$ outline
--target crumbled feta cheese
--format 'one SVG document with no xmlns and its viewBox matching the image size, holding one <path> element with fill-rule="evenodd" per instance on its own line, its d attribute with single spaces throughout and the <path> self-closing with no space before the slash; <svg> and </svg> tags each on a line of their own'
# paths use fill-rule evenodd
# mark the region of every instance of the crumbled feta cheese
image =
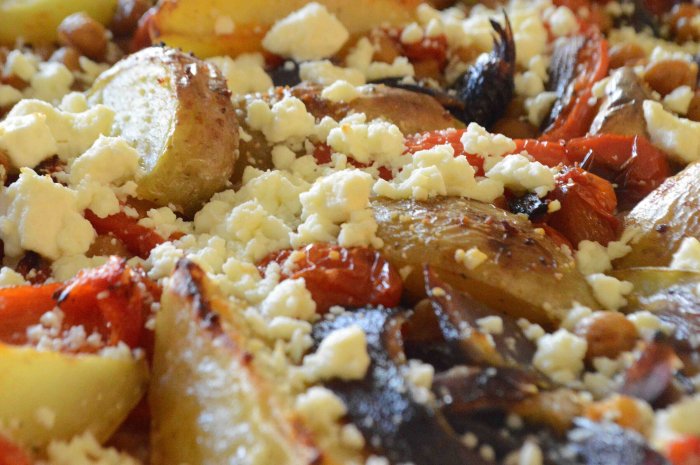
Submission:
<svg viewBox="0 0 700 465">
<path fill-rule="evenodd" d="M 330 57 L 340 50 L 349 37 L 349 33 L 342 23 L 321 4 L 312 2 L 275 23 L 264 38 L 262 44 L 265 49 L 276 54 L 298 60 L 312 60 Z"/>
<path fill-rule="evenodd" d="M 108 257 L 102 256 L 98 256 L 88 257 L 84 255 L 71 255 L 62 257 L 52 263 L 51 266 L 53 277 L 58 281 L 66 281 L 74 277 L 80 270 L 89 269 L 101 266 L 107 262 Z"/>
<path fill-rule="evenodd" d="M 691 436 L 700 436 L 700 422 L 697 421 L 700 416 L 700 394 L 695 394 L 694 396 L 685 398 L 675 403 L 666 409 L 657 412 L 652 436 L 653 440 L 653 444 L 662 449 L 670 441 L 684 437 Z"/>
<path fill-rule="evenodd" d="M 371 361 L 367 352 L 366 333 L 358 326 L 351 326 L 333 331 L 322 340 L 316 352 L 304 357 L 303 368 L 312 379 L 326 380 L 336 378 L 347 380 L 356 380 L 364 378 Z"/>
<path fill-rule="evenodd" d="M 277 102 L 270 108 L 268 104 L 262 100 L 254 100 L 248 105 L 246 121 L 251 128 L 262 131 L 269 142 L 283 142 L 289 140 L 302 140 L 312 134 L 315 128 L 315 118 L 307 111 L 303 102 L 295 97 L 287 96 L 281 100 Z"/>
<path fill-rule="evenodd" d="M 550 113 L 552 107 L 557 98 L 556 92 L 542 92 L 533 97 L 525 100 L 525 108 L 528 113 L 528 120 L 533 126 L 540 127 L 544 120 Z"/>
<path fill-rule="evenodd" d="M 514 82 L 516 95 L 527 97 L 534 97 L 544 92 L 544 84 L 541 78 L 535 73 L 531 71 L 526 71 L 523 73 L 517 73 L 514 78 Z"/>
<path fill-rule="evenodd" d="M 75 113 L 62 111 L 43 101 L 30 99 L 20 101 L 8 114 L 6 118 L 32 114 L 41 114 L 46 116 L 46 123 L 50 129 L 57 144 L 56 153 L 64 160 L 68 160 L 81 154 L 91 147 L 100 135 L 107 135 L 111 133 L 114 116 L 114 111 L 103 105 L 96 105 L 83 112 Z"/>
<path fill-rule="evenodd" d="M 517 52 L 516 57 L 516 62 L 526 68 L 530 61 L 535 56 L 542 54 L 545 50 L 548 40 L 548 32 L 538 13 L 531 11 L 516 11 L 511 14 L 510 19 L 514 32 L 514 40 Z"/>
<path fill-rule="evenodd" d="M 639 335 L 647 340 L 652 340 L 656 333 L 660 331 L 669 334 L 673 331 L 672 325 L 666 324 L 662 320 L 652 313 L 648 311 L 639 311 L 627 315 L 627 319 L 635 326 Z"/>
<path fill-rule="evenodd" d="M 142 173 L 139 165 L 140 157 L 137 151 L 123 139 L 118 137 L 107 137 L 100 135 L 88 150 L 74 160 L 70 167 L 70 181 L 72 185 L 77 185 L 83 180 L 88 178 L 98 183 L 120 185 Z"/>
<path fill-rule="evenodd" d="M 35 166 L 45 159 L 56 153 L 57 145 L 52 133 L 46 122 L 46 115 L 37 113 L 19 116 L 9 117 L 0 123 L 0 150 L 8 156 L 12 165 L 18 168 Z"/>
<path fill-rule="evenodd" d="M 78 200 L 76 192 L 52 181 L 50 177 L 37 175 L 32 169 L 23 168 L 17 181 L 2 193 L 3 201 L 7 208 L 6 213 L 0 217 L 0 237 L 4 242 L 6 255 L 13 257 L 20 256 L 24 250 L 32 250 L 54 261 L 64 255 L 83 254 L 87 251 L 95 236 L 95 231 L 78 208 Z"/>
<path fill-rule="evenodd" d="M 558 37 L 571 35 L 577 32 L 579 28 L 579 24 L 575 14 L 566 6 L 560 6 L 553 12 L 549 18 L 550 29 L 554 35 Z"/>
<path fill-rule="evenodd" d="M 163 238 L 167 239 L 176 233 L 189 234 L 193 232 L 193 228 L 191 223 L 185 221 L 177 216 L 173 210 L 167 207 L 161 207 L 148 210 L 146 217 L 139 219 L 138 224 L 153 230 Z"/>
<path fill-rule="evenodd" d="M 377 225 L 370 209 L 369 198 L 373 180 L 369 174 L 354 169 L 335 172 L 316 181 L 308 192 L 301 194 L 302 214 L 303 222 L 292 237 L 292 244 L 298 246 L 316 242 L 335 242 L 336 236 L 339 244 L 344 247 L 359 246 L 382 246 L 381 240 L 376 237 Z"/>
<path fill-rule="evenodd" d="M 561 327 L 570 331 L 573 331 L 577 324 L 585 318 L 586 318 L 594 313 L 590 308 L 583 305 L 575 301 L 571 309 L 567 313 L 565 317 L 561 323 Z"/>
<path fill-rule="evenodd" d="M 50 102 L 58 102 L 65 95 L 70 92 L 70 88 L 74 81 L 74 77 L 70 70 L 61 63 L 52 62 L 40 63 L 38 72 L 33 75 L 30 81 L 30 86 L 26 90 L 27 97 L 34 98 Z"/>
<path fill-rule="evenodd" d="M 323 98 L 333 102 L 351 102 L 360 96 L 361 92 L 353 85 L 343 80 L 339 80 L 323 89 L 321 95 Z"/>
<path fill-rule="evenodd" d="M 319 61 L 313 61 L 301 63 L 299 67 L 300 78 L 304 81 L 308 81 L 325 85 L 330 85 L 339 80 L 343 80 L 348 82 L 353 85 L 358 86 L 365 84 L 365 78 L 363 73 L 356 69 L 336 66 L 328 60 L 323 60 Z"/>
<path fill-rule="evenodd" d="M 411 23 L 404 27 L 400 36 L 401 43 L 410 44 L 414 44 L 420 42 L 423 38 L 423 29 L 416 23 Z"/>
<path fill-rule="evenodd" d="M 677 161 L 686 164 L 700 159 L 700 123 L 676 116 L 664 109 L 661 103 L 646 99 L 643 104 L 644 114 L 651 140 L 654 144 L 663 149 Z"/>
<path fill-rule="evenodd" d="M 0 108 L 5 108 L 11 106 L 20 101 L 23 97 L 23 93 L 9 85 L 0 84 Z"/>
<path fill-rule="evenodd" d="M 3 72 L 4 76 L 9 76 L 13 75 L 18 77 L 27 82 L 29 82 L 33 76 L 38 70 L 39 59 L 31 53 L 26 53 L 16 49 L 13 50 L 7 55 Z"/>
<path fill-rule="evenodd" d="M 473 270 L 476 268 L 489 258 L 489 257 L 476 247 L 473 247 L 466 251 L 462 249 L 456 249 L 454 256 L 455 261 L 461 264 L 469 270 Z"/>
<path fill-rule="evenodd" d="M 423 200 L 440 195 L 461 196 L 487 202 L 491 202 L 503 193 L 503 184 L 491 179 L 476 179 L 474 169 L 464 155 L 454 157 L 454 149 L 449 145 L 440 145 L 430 149 L 416 152 L 411 158 L 410 163 L 405 166 L 393 180 L 389 181 L 381 179 L 377 180 L 374 186 L 374 192 L 379 195 L 394 199 L 409 198 Z"/>
<path fill-rule="evenodd" d="M 674 253 L 672 261 L 670 265 L 671 269 L 694 271 L 700 272 L 700 241 L 693 237 L 686 237 L 683 240 L 678 250 Z"/>
<path fill-rule="evenodd" d="M 500 134 L 490 134 L 486 129 L 475 123 L 470 123 L 460 140 L 466 153 L 478 155 L 485 159 L 484 169 L 488 171 L 492 167 L 505 155 L 513 152 L 517 149 L 515 143 L 512 139 Z"/>
<path fill-rule="evenodd" d="M 390 166 L 396 163 L 405 150 L 404 137 L 396 125 L 380 120 L 373 120 L 366 124 L 364 116 L 354 115 L 341 121 L 339 126 L 330 130 L 327 139 L 327 143 L 333 150 L 350 156 L 361 163 L 368 164 L 375 162 L 381 165 L 386 165 Z"/>
<path fill-rule="evenodd" d="M 663 102 L 664 107 L 680 115 L 686 115 L 688 111 L 691 102 L 694 96 L 693 90 L 688 86 L 680 86 L 664 97 Z"/>
<path fill-rule="evenodd" d="M 539 162 L 535 161 L 531 161 L 526 157 L 520 154 L 508 155 L 487 171 L 486 177 L 501 182 L 506 187 L 518 194 L 528 191 L 536 193 L 539 197 L 543 197 L 555 187 L 555 182 L 553 170 Z"/>
<path fill-rule="evenodd" d="M 486 333 L 490 334 L 499 335 L 503 333 L 503 321 L 501 317 L 497 316 L 488 316 L 475 320 L 478 326 L 480 331 Z"/>
<path fill-rule="evenodd" d="M 583 369 L 584 365 L 583 361 L 587 350 L 587 343 L 585 339 L 575 335 L 564 329 L 560 329 L 552 334 L 547 334 L 538 339 L 537 344 L 537 350 L 533 358 L 533 363 L 535 367 L 557 382 L 566 384 L 576 380 Z"/>
<path fill-rule="evenodd" d="M 228 89 L 234 94 L 242 94 L 260 92 L 264 92 L 273 87 L 273 82 L 269 75 L 265 72 L 264 65 L 264 57 L 260 54 L 243 54 L 234 59 L 227 56 L 221 56 L 209 58 L 206 61 L 213 64 L 219 68 L 226 80 Z"/>
<path fill-rule="evenodd" d="M 633 284 L 626 281 L 621 281 L 614 277 L 605 275 L 601 273 L 597 273 L 585 277 L 591 288 L 596 299 L 604 308 L 612 311 L 617 310 L 627 304 L 627 300 L 623 297 L 633 291 Z"/>
<path fill-rule="evenodd" d="M 518 453 L 518 458 L 517 465 L 543 465 L 544 462 L 542 450 L 536 442 L 532 440 L 527 440 L 523 445 Z"/>
<path fill-rule="evenodd" d="M 60 104 L 58 108 L 63 111 L 71 113 L 80 113 L 88 110 L 89 107 L 85 94 L 78 92 L 70 92 L 63 97 Z"/>
<path fill-rule="evenodd" d="M 303 277 L 298 279 L 288 279 L 278 284 L 260 305 L 261 312 L 266 316 L 271 317 L 282 316 L 311 321 L 316 317 L 316 305 L 310 293 L 306 288 Z"/>
<path fill-rule="evenodd" d="M 73 437 L 69 442 L 57 441 L 53 441 L 48 445 L 47 450 L 48 465 L 141 465 L 139 461 L 113 448 L 103 448 L 90 432 L 82 435 Z"/>
<path fill-rule="evenodd" d="M 310 427 L 315 431 L 327 431 L 335 425 L 347 412 L 346 406 L 340 398 L 327 388 L 320 386 L 313 386 L 299 396 L 295 402 L 295 408 Z"/>
<path fill-rule="evenodd" d="M 0 270 L 0 287 L 13 286 L 18 286 L 27 284 L 27 282 L 21 274 L 6 266 L 2 266 Z"/>
<path fill-rule="evenodd" d="M 431 389 L 435 372 L 435 368 L 430 363 L 423 363 L 423 361 L 413 359 L 408 361 L 406 368 L 406 377 L 410 383 L 417 387 L 427 389 Z"/>
<path fill-rule="evenodd" d="M 364 37 L 357 42 L 357 43 L 346 58 L 346 63 L 348 67 L 356 69 L 360 71 L 364 74 L 367 81 L 371 81 L 388 78 L 394 78 L 410 76 L 414 76 L 415 72 L 413 65 L 409 62 L 407 58 L 402 56 L 396 57 L 392 63 L 377 62 L 373 62 L 374 48 L 368 38 Z"/>
</svg>

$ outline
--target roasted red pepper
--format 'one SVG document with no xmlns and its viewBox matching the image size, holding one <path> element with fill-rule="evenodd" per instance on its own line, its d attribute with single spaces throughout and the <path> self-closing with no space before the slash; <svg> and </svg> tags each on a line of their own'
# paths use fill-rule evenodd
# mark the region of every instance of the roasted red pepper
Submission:
<svg viewBox="0 0 700 465">
<path fill-rule="evenodd" d="M 0 465 L 32 465 L 33 462 L 27 452 L 18 445 L 6 438 L 0 433 Z"/>
<path fill-rule="evenodd" d="M 301 254 L 294 262 L 293 271 L 289 272 L 282 269 L 282 279 L 304 278 L 307 287 L 317 305 L 317 312 L 326 313 L 329 308 L 335 305 L 346 307 L 360 307 L 368 305 L 380 305 L 391 307 L 398 305 L 402 292 L 402 281 L 397 270 L 377 251 L 368 248 L 358 247 L 346 248 L 325 244 L 312 244 L 300 250 Z M 283 250 L 272 254 L 261 261 L 258 267 L 263 271 L 272 261 L 283 265 L 296 251 L 292 250 Z"/>
<path fill-rule="evenodd" d="M 90 210 L 85 210 L 85 217 L 92 225 L 98 234 L 110 234 L 122 241 L 130 253 L 145 259 L 149 256 L 151 250 L 158 245 L 164 243 L 165 239 L 151 229 L 138 224 L 139 218 L 133 218 L 122 212 L 102 218 L 99 217 Z"/>
<path fill-rule="evenodd" d="M 694 436 L 685 436 L 687 437 L 670 442 L 667 447 L 669 459 L 673 465 L 700 465 L 700 437 Z"/>
</svg>

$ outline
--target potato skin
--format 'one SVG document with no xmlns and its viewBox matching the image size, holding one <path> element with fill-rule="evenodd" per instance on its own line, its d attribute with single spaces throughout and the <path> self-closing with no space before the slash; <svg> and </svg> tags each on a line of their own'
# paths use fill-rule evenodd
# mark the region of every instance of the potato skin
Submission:
<svg viewBox="0 0 700 465">
<path fill-rule="evenodd" d="M 685 237 L 700 237 L 700 178 L 700 163 L 695 163 L 688 166 L 676 176 L 669 178 L 660 186 L 639 203 L 625 218 L 625 228 L 638 228 L 638 241 L 632 243 L 632 251 L 613 265 L 618 269 L 645 266 L 666 266 L 670 264 L 672 257 Z"/>
<path fill-rule="evenodd" d="M 467 291 L 474 297 L 497 310 L 552 327 L 562 320 L 574 301 L 593 307 L 597 306 L 583 277 L 578 271 L 571 256 L 565 253 L 546 236 L 536 233 L 529 221 L 487 204 L 463 198 L 438 198 L 424 202 L 378 198 L 371 203 L 379 226 L 377 234 L 385 243 L 382 252 L 398 269 L 410 265 L 411 271 L 405 280 L 405 288 L 414 299 L 425 297 L 423 266 L 428 265 L 444 280 L 455 288 Z M 455 260 L 456 249 L 468 250 L 476 247 L 489 258 L 472 271 Z"/>
<path fill-rule="evenodd" d="M 103 24 L 108 24 L 116 10 L 117 0 L 34 0 L 30 1 L 0 1 L 0 18 L 2 18 L 2 27 L 0 27 L 0 45 L 14 46 L 17 39 L 21 37 L 25 43 L 33 44 L 54 42 L 57 38 L 57 28 L 63 19 L 71 14 L 82 11 Z"/>
<path fill-rule="evenodd" d="M 152 411 L 152 465 L 168 465 L 186 463 L 201 465 L 218 465 L 226 463 L 247 464 L 330 465 L 338 463 L 315 445 L 314 439 L 285 401 L 275 389 L 280 380 L 270 381 L 255 362 L 255 351 L 249 331 L 242 320 L 242 304 L 231 304 L 223 298 L 207 279 L 203 270 L 188 260 L 181 260 L 163 294 L 162 308 L 157 317 L 156 338 L 150 399 Z"/>
<path fill-rule="evenodd" d="M 226 188 L 228 179 L 233 172 L 238 148 L 238 125 L 224 78 L 216 68 L 180 51 L 158 47 L 152 47 L 127 57 L 101 76 L 90 91 L 90 102 L 103 103 L 118 112 L 115 122 L 117 133 L 135 146 L 141 155 L 146 174 L 137 180 L 139 196 L 163 206 L 171 204 L 187 215 L 193 214 L 215 193 Z"/>
<path fill-rule="evenodd" d="M 18 425 L 16 429 L 10 427 L 9 432 L 12 437 L 28 448 L 42 448 L 55 439 L 69 440 L 74 436 L 90 430 L 99 441 L 106 441 L 124 420 L 146 391 L 148 379 L 148 368 L 144 359 L 106 357 L 94 354 L 71 354 L 0 344 L 0 422 L 6 425 Z M 55 415 L 53 426 L 48 428 L 40 423 L 36 412 L 43 407 Z"/>
</svg>

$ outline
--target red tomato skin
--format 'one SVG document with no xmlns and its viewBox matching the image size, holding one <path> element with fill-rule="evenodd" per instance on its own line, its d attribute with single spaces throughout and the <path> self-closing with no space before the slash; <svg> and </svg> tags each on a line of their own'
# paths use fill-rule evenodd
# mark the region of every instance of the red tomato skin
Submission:
<svg viewBox="0 0 700 465">
<path fill-rule="evenodd" d="M 90 210 L 85 210 L 85 216 L 95 229 L 98 234 L 111 234 L 118 239 L 122 241 L 131 254 L 147 259 L 152 249 L 166 241 L 165 239 L 151 229 L 138 224 L 139 218 L 133 218 L 122 212 L 102 218 L 99 217 Z"/>
<path fill-rule="evenodd" d="M 687 437 L 672 441 L 667 447 L 667 454 L 669 459 L 673 465 L 700 465 L 700 437 L 694 436 L 685 436 Z"/>
<path fill-rule="evenodd" d="M 0 434 L 0 465 L 32 465 L 33 462 L 27 452 L 23 450 L 20 446 L 11 441 Z"/>
<path fill-rule="evenodd" d="M 399 273 L 377 250 L 361 247 L 346 248 L 325 244 L 312 244 L 300 250 L 304 254 L 294 261 L 294 271 L 288 272 L 282 271 L 282 279 L 304 278 L 307 287 L 317 305 L 317 312 L 323 314 L 333 306 L 338 305 L 345 307 L 361 307 L 369 305 L 382 305 L 389 308 L 398 305 L 401 297 L 403 286 Z M 296 251 L 288 249 L 271 254 L 259 263 L 258 268 L 263 271 L 271 261 L 282 264 Z"/>
</svg>

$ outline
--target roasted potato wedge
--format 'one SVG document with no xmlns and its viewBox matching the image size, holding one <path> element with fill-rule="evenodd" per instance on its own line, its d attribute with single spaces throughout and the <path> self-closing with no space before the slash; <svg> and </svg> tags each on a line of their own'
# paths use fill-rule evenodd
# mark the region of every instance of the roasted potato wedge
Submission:
<svg viewBox="0 0 700 465">
<path fill-rule="evenodd" d="M 234 168 L 238 145 L 238 126 L 225 81 L 218 69 L 179 51 L 154 46 L 132 55 L 118 63 L 100 77 L 89 92 L 90 103 L 103 103 L 116 111 L 115 132 L 136 147 L 141 155 L 145 174 L 137 180 L 139 196 L 161 205 L 173 205 L 185 214 L 193 214 L 215 193 L 225 188 Z"/>
<path fill-rule="evenodd" d="M 379 227 L 377 235 L 386 242 L 382 251 L 397 268 L 409 267 L 410 272 L 405 280 L 406 290 L 417 299 L 425 295 L 422 268 L 427 264 L 445 281 L 454 287 L 468 292 L 477 299 L 496 309 L 517 317 L 522 317 L 551 327 L 560 322 L 574 301 L 593 307 L 597 307 L 586 282 L 576 268 L 572 257 L 564 252 L 547 237 L 537 233 L 529 221 L 487 204 L 463 198 L 439 198 L 425 202 L 406 200 L 397 201 L 379 198 L 371 202 Z M 471 269 L 456 261 L 455 254 L 458 249 L 466 250 L 476 247 L 488 257 L 484 262 Z"/>
<path fill-rule="evenodd" d="M 0 28 L 0 45 L 14 46 L 15 42 L 21 37 L 26 43 L 48 43 L 57 40 L 57 27 L 65 17 L 77 12 L 84 12 L 94 19 L 104 24 L 109 24 L 116 9 L 117 0 L 4 0 L 0 2 L 0 17 L 2 21 Z"/>
<path fill-rule="evenodd" d="M 105 441 L 114 432 L 145 393 L 148 379 L 147 362 L 129 357 L 115 357 L 90 354 L 69 354 L 0 344 L 0 420 L 13 438 L 28 448 L 42 448 L 55 439 L 67 440 L 86 431 L 92 432 L 98 440 Z"/>
<path fill-rule="evenodd" d="M 352 113 L 364 113 L 368 120 L 381 118 L 394 124 L 406 135 L 419 132 L 463 127 L 462 123 L 454 118 L 433 98 L 427 95 L 381 85 L 373 85 L 359 97 L 348 103 L 327 101 L 321 97 L 322 86 L 313 84 L 302 84 L 289 90 L 292 95 L 303 101 L 308 111 L 318 120 L 328 115 L 337 121 Z M 251 129 L 245 121 L 245 108 L 251 100 L 259 96 L 239 96 L 234 102 L 240 125 L 251 137 L 249 141 L 240 140 L 240 152 L 233 178 L 234 185 L 240 181 L 244 168 L 249 165 L 265 170 L 273 167 L 271 156 L 272 145 L 267 141 L 261 132 Z M 272 104 L 283 97 L 285 90 L 278 87 L 273 93 L 264 97 Z"/>
<path fill-rule="evenodd" d="M 285 398 L 274 388 L 281 383 L 271 381 L 256 362 L 255 343 L 244 323 L 240 306 L 226 301 L 219 295 L 200 268 L 188 261 L 182 259 L 164 292 L 161 310 L 157 318 L 155 354 L 153 364 L 154 374 L 150 394 L 153 419 L 152 456 L 154 465 L 168 465 L 186 463 L 204 465 L 269 463 L 273 464 L 334 464 L 333 453 L 328 451 L 321 452 L 300 420 L 289 407 L 290 397 Z"/>
<path fill-rule="evenodd" d="M 650 94 L 632 68 L 624 67 L 615 71 L 611 76 L 605 90 L 606 97 L 598 113 L 591 126 L 590 134 L 604 134 L 637 135 L 648 136 L 646 121 L 644 116 L 643 107 L 644 100 L 648 98 Z"/>
<path fill-rule="evenodd" d="M 308 3 L 308 0 L 270 0 L 260 3 L 237 0 L 165 0 L 160 3 L 151 23 L 150 34 L 154 43 L 161 42 L 193 52 L 201 57 L 224 55 L 234 56 L 245 53 L 262 51 L 262 40 L 270 26 L 275 22 Z M 421 0 L 318 0 L 337 16 L 351 34 L 361 33 L 381 24 L 404 24 L 411 21 Z M 221 17 L 228 17 L 235 23 L 235 30 L 230 34 L 216 35 L 216 20 Z"/>
<path fill-rule="evenodd" d="M 632 244 L 632 252 L 615 262 L 615 267 L 620 269 L 643 266 L 668 266 L 684 237 L 700 237 L 700 180 L 700 163 L 695 163 L 688 166 L 676 176 L 669 178 L 660 186 L 637 205 L 625 218 L 625 228 L 639 228 L 638 242 Z"/>
</svg>

